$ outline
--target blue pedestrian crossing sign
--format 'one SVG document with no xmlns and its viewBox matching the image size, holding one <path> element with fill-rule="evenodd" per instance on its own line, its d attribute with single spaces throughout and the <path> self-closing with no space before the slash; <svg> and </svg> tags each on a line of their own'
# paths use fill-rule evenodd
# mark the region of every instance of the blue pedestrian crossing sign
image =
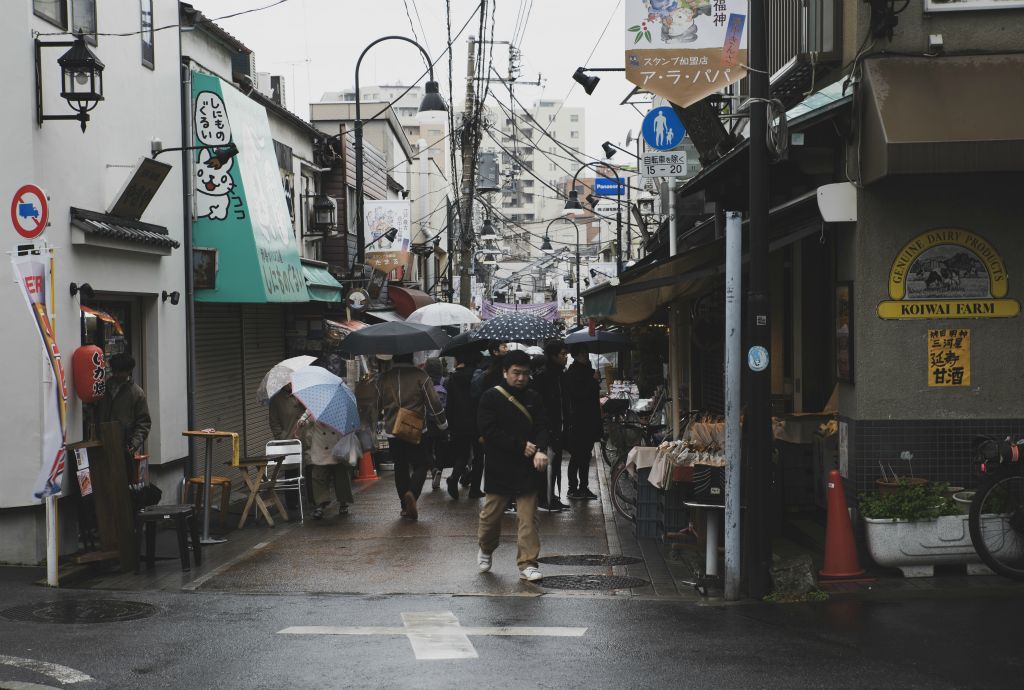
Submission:
<svg viewBox="0 0 1024 690">
<path fill-rule="evenodd" d="M 679 146 L 685 134 L 685 127 L 672 107 L 662 106 L 651 110 L 644 118 L 641 129 L 642 135 L 648 147 L 661 151 L 671 150 Z"/>
</svg>

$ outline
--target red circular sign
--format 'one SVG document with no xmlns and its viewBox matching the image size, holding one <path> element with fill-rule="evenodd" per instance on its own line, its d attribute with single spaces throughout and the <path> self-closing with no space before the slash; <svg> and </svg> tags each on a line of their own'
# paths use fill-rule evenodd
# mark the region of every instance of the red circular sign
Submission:
<svg viewBox="0 0 1024 690">
<path fill-rule="evenodd" d="M 11 219 L 15 229 L 23 238 L 32 239 L 37 237 L 45 230 L 48 220 L 48 205 L 45 193 L 37 185 L 27 184 L 19 188 L 12 199 L 11 210 Z"/>
</svg>

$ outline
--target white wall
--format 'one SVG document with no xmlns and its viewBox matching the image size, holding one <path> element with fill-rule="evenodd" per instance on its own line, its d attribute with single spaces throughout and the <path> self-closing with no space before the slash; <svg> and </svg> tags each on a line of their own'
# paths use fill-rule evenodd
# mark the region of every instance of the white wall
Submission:
<svg viewBox="0 0 1024 690">
<path fill-rule="evenodd" d="M 180 434 L 187 422 L 186 393 L 185 307 L 159 301 L 161 290 L 184 292 L 184 257 L 180 248 L 166 257 L 72 245 L 69 221 L 71 206 L 104 213 L 129 169 L 139 158 L 150 154 L 150 139 L 160 137 L 165 147 L 180 146 L 179 48 L 177 31 L 162 31 L 155 34 L 155 71 L 141 65 L 140 37 L 102 37 L 92 49 L 104 64 L 105 100 L 97 106 L 84 134 L 76 121 L 48 121 L 38 128 L 35 119 L 33 44 L 29 32 L 51 33 L 60 29 L 32 15 L 30 1 L 10 7 L 0 30 L 0 48 L 8 73 L 6 107 L 0 110 L 0 127 L 5 133 L 0 149 L 7 164 L 0 171 L 0 193 L 6 204 L 20 185 L 30 182 L 40 185 L 50 197 L 50 225 L 44 236 L 56 249 L 55 289 L 56 333 L 69 383 L 68 442 L 82 439 L 81 406 L 73 392 L 70 356 L 80 344 L 78 300 L 69 296 L 68 283 L 89 283 L 98 291 L 142 297 L 146 357 L 141 363 L 154 424 L 147 448 L 154 464 L 186 456 L 187 446 Z M 5 381 L 17 401 L 0 420 L 5 450 L 0 456 L 0 509 L 39 504 L 30 494 L 40 466 L 40 418 L 43 365 L 41 349 L 25 305 L 8 267 L 0 284 L 0 318 L 8 328 L 2 343 L 5 359 L 11 363 Z M 174 239 L 183 242 L 181 158 L 169 153 L 159 159 L 174 166 L 141 220 L 166 227 Z M 0 561 L 31 562 L 37 560 L 37 535 L 24 533 L 24 517 L 0 512 Z M 127 32 L 139 30 L 139 6 L 136 0 L 97 2 L 99 32 Z M 46 114 L 69 114 L 71 108 L 59 97 L 60 83 L 56 60 L 67 48 L 42 50 L 44 104 Z M 155 0 L 154 25 L 177 24 L 177 1 Z M 18 238 L 7 223 L 5 249 L 12 249 Z M 43 40 L 66 40 L 66 36 L 43 36 Z"/>
</svg>

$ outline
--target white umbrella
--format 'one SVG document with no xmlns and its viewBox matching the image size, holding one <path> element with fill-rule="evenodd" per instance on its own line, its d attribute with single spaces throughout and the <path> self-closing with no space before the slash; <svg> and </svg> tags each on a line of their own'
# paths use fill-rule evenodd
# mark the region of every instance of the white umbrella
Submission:
<svg viewBox="0 0 1024 690">
<path fill-rule="evenodd" d="M 516 342 L 507 342 L 506 346 L 509 351 L 516 350 L 521 350 L 526 351 L 528 346 L 522 343 Z"/>
<path fill-rule="evenodd" d="M 479 323 L 480 319 L 469 309 L 459 304 L 439 302 L 421 307 L 413 312 L 405 320 L 410 323 L 418 323 L 431 326 L 459 326 Z"/>
<path fill-rule="evenodd" d="M 285 386 L 291 382 L 291 375 L 296 371 L 310 365 L 316 358 L 312 356 L 302 355 L 284 360 L 272 367 L 263 378 L 257 391 L 257 399 L 262 404 L 267 404 L 271 398 Z"/>
<path fill-rule="evenodd" d="M 535 346 L 530 346 L 525 348 L 525 352 L 529 355 L 533 356 L 542 355 L 544 354 L 544 350 L 539 346 L 533 345 Z"/>
</svg>

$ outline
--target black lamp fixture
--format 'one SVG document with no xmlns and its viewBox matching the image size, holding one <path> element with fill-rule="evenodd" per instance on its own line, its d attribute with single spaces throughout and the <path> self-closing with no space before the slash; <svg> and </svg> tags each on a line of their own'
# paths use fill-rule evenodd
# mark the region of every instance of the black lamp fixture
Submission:
<svg viewBox="0 0 1024 690">
<path fill-rule="evenodd" d="M 586 74 L 586 71 L 584 67 L 578 67 L 573 74 L 573 80 L 584 88 L 584 90 L 587 95 L 591 95 L 600 81 L 600 78 L 596 76 Z"/>
<path fill-rule="evenodd" d="M 169 299 L 172 305 L 178 305 L 180 300 L 180 291 L 175 291 L 169 292 L 165 290 L 161 293 L 162 302 L 167 302 Z"/>
<path fill-rule="evenodd" d="M 395 240 L 399 232 L 397 228 L 391 227 L 381 235 L 365 245 L 365 248 L 369 248 L 373 244 L 378 242 L 382 239 L 387 239 L 392 244 Z"/>
<path fill-rule="evenodd" d="M 74 41 L 63 41 L 45 42 L 35 39 L 35 71 L 37 124 L 41 126 L 45 120 L 79 120 L 83 133 L 90 118 L 89 112 L 103 99 L 103 77 L 104 64 L 86 45 L 83 34 L 78 33 Z M 77 114 L 71 115 L 44 115 L 42 83 L 42 48 L 66 47 L 70 48 L 57 61 L 61 68 L 62 76 L 62 89 L 60 94 Z"/>
<path fill-rule="evenodd" d="M 425 85 L 424 96 L 418 109 L 417 118 L 421 123 L 434 123 L 442 121 L 446 117 L 447 109 L 447 105 L 440 93 L 438 81 L 428 80 Z"/>
<path fill-rule="evenodd" d="M 589 203 L 591 207 L 596 208 L 596 207 L 600 200 L 600 198 L 592 194 L 588 194 L 586 198 L 587 202 Z"/>
<path fill-rule="evenodd" d="M 313 221 L 312 226 L 314 230 L 320 233 L 326 233 L 335 227 L 335 203 L 325 194 L 321 193 L 314 196 L 313 207 Z"/>
<path fill-rule="evenodd" d="M 497 240 L 498 237 L 490 218 L 484 220 L 479 239 L 482 241 L 488 241 Z"/>
<path fill-rule="evenodd" d="M 540 248 L 542 252 L 550 254 L 554 252 L 551 242 L 550 237 L 546 234 L 543 238 L 542 243 Z"/>
<path fill-rule="evenodd" d="M 89 283 L 78 284 L 73 282 L 69 285 L 70 296 L 74 297 L 79 294 L 88 299 L 92 299 L 95 295 L 95 291 Z"/>
<path fill-rule="evenodd" d="M 606 158 L 610 159 L 614 156 L 617 150 L 609 141 L 605 141 L 602 145 L 603 150 Z"/>
<path fill-rule="evenodd" d="M 564 206 L 564 210 L 568 211 L 575 214 L 582 212 L 584 208 L 580 202 L 578 196 L 578 192 L 574 189 L 569 192 L 568 198 Z"/>
<path fill-rule="evenodd" d="M 210 158 L 206 161 L 205 166 L 218 170 L 239 153 L 237 146 L 233 141 L 223 146 L 213 146 L 203 145 L 184 147 L 171 147 L 165 148 L 161 146 L 159 140 L 154 140 L 151 145 L 152 147 L 152 157 L 154 160 L 163 153 L 175 151 L 185 151 L 206 150 L 211 152 Z"/>
</svg>

